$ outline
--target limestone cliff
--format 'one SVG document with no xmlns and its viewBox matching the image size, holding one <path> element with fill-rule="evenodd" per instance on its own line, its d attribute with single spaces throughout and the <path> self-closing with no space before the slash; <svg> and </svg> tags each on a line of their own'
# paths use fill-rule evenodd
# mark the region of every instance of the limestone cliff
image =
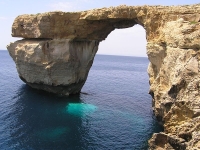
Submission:
<svg viewBox="0 0 200 150">
<path fill-rule="evenodd" d="M 125 28 L 134 26 L 136 24 L 140 24 L 146 30 L 147 42 L 147 53 L 150 63 L 148 69 L 150 85 L 150 93 L 153 99 L 152 104 L 154 113 L 156 117 L 164 126 L 164 133 L 155 133 L 149 141 L 149 149 L 185 149 L 189 150 L 194 149 L 200 149 L 200 52 L 200 4 L 195 5 L 179 6 L 122 6 L 98 9 L 80 12 L 75 12 L 71 13 L 65 12 L 51 12 L 33 15 L 22 15 L 17 17 L 14 22 L 12 28 L 12 36 L 25 38 L 10 44 L 8 47 L 9 52 L 16 64 L 19 75 L 22 80 L 34 88 L 40 89 L 64 95 L 79 93 L 85 81 L 98 47 L 99 42 L 106 39 L 109 33 L 118 28 Z"/>
<path fill-rule="evenodd" d="M 158 120 L 164 123 L 164 133 L 155 134 L 149 143 L 152 147 L 152 149 L 156 149 L 157 147 L 161 147 L 165 149 L 186 149 L 190 150 L 195 149 L 200 149 L 200 24 L 199 22 L 191 23 L 193 22 L 184 21 L 184 19 L 178 19 L 180 20 L 167 22 L 161 30 L 161 34 L 163 35 L 163 39 L 164 45 L 148 44 L 147 46 L 150 63 L 148 70 L 150 78 L 150 93 L 153 98 L 153 109 L 156 116 Z"/>
</svg>

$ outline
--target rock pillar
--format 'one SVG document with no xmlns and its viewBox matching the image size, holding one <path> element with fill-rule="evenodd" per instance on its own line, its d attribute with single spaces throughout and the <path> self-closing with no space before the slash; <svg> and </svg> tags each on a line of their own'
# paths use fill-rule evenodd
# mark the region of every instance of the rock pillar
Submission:
<svg viewBox="0 0 200 150">
<path fill-rule="evenodd" d="M 11 43 L 8 47 L 9 52 L 16 64 L 18 73 L 20 78 L 26 83 L 32 87 L 38 89 L 43 90 L 61 95 L 66 95 L 79 93 L 87 78 L 89 70 L 92 65 L 94 57 L 97 51 L 99 42 L 94 40 L 92 41 L 80 41 L 65 39 L 53 39 L 55 40 L 47 39 L 23 39 L 25 40 L 16 41 L 15 43 Z"/>
</svg>

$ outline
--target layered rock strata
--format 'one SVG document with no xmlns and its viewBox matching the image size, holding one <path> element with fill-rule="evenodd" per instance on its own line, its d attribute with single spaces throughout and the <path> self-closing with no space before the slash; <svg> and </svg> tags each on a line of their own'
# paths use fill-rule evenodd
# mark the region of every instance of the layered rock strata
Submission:
<svg viewBox="0 0 200 150">
<path fill-rule="evenodd" d="M 154 134 L 149 141 L 149 149 L 185 149 L 189 150 L 196 149 L 200 149 L 200 52 L 200 4 L 195 5 L 181 6 L 122 6 L 98 9 L 80 12 L 51 12 L 33 15 L 22 15 L 17 17 L 14 22 L 12 28 L 12 36 L 25 38 L 10 44 L 8 47 L 9 52 L 16 64 L 19 75 L 22 80 L 34 88 L 40 89 L 64 95 L 79 93 L 87 77 L 88 72 L 91 66 L 100 41 L 105 40 L 109 33 L 118 28 L 125 28 L 134 26 L 136 24 L 140 24 L 146 30 L 147 44 L 147 53 L 150 63 L 148 69 L 150 85 L 150 93 L 153 99 L 152 104 L 154 113 L 159 122 L 164 125 L 164 132 Z"/>
<path fill-rule="evenodd" d="M 89 70 L 92 65 L 94 57 L 97 51 L 99 42 L 97 41 L 72 41 L 68 39 L 24 39 L 11 44 L 8 46 L 9 52 L 11 56 L 14 60 L 16 64 L 19 76 L 23 81 L 29 85 L 34 88 L 43 90 L 61 95 L 66 95 L 79 93 L 87 78 Z"/>
</svg>

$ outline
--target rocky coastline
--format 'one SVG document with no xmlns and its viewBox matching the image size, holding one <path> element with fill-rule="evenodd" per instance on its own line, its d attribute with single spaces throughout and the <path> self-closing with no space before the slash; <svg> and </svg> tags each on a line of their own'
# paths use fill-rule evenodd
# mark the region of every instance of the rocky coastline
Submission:
<svg viewBox="0 0 200 150">
<path fill-rule="evenodd" d="M 50 12 L 38 14 L 27 14 L 18 16 L 15 20 L 12 27 L 12 37 L 21 37 L 24 39 L 9 44 L 7 48 L 16 65 L 19 76 L 24 82 L 34 88 L 62 95 L 66 95 L 79 93 L 87 78 L 87 76 L 98 48 L 99 43 L 107 37 L 109 33 L 115 29 L 132 27 L 137 24 L 143 26 L 146 31 L 147 47 L 147 55 L 150 62 L 148 69 L 150 88 L 149 93 L 152 97 L 152 107 L 157 120 L 164 125 L 164 132 L 159 133 L 155 133 L 149 141 L 149 150 L 160 149 L 193 150 L 200 149 L 200 4 L 195 5 L 175 6 L 129 6 L 123 5 L 116 7 L 97 9 L 79 12 Z"/>
</svg>

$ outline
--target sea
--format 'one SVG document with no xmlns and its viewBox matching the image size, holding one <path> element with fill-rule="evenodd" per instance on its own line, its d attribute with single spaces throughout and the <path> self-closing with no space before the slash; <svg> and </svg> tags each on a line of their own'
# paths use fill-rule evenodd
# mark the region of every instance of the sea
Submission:
<svg viewBox="0 0 200 150">
<path fill-rule="evenodd" d="M 149 87 L 147 68 L 149 63 L 148 58 L 144 57 L 113 56 L 109 55 L 96 55 L 86 82 L 82 89 L 82 92 L 78 95 L 74 95 L 67 97 L 63 97 L 37 90 L 31 88 L 19 79 L 15 64 L 7 51 L 0 51 L 0 150 L 148 150 L 148 141 L 151 137 L 153 133 L 162 131 L 164 129 L 158 123 L 153 114 L 151 105 L 152 99 L 148 93 Z"/>
</svg>

